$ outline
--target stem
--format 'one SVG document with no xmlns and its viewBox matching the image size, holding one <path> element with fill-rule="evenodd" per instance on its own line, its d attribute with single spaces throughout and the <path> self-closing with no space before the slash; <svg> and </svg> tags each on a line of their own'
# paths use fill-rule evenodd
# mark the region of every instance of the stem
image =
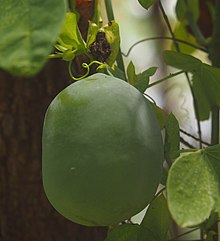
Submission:
<svg viewBox="0 0 220 241">
<path fill-rule="evenodd" d="M 196 149 L 196 148 L 185 140 L 183 139 L 185 138 L 180 137 L 180 142 L 185 145 L 192 149 Z"/>
<path fill-rule="evenodd" d="M 200 139 L 185 131 L 181 129 L 180 128 L 180 132 L 181 132 L 186 135 L 192 138 L 197 141 L 200 141 Z M 210 144 L 202 140 L 201 141 L 202 143 L 208 146 L 210 146 Z"/>
<path fill-rule="evenodd" d="M 188 73 L 186 72 L 185 74 L 190 88 L 193 99 L 194 106 L 196 119 L 197 121 L 197 125 L 199 140 L 200 140 L 199 142 L 200 148 L 202 148 L 202 144 L 201 139 L 202 141 L 201 125 L 199 119 L 198 110 L 198 106 L 195 97 L 190 81 Z M 173 33 L 171 25 L 165 11 L 164 12 L 163 4 L 162 6 L 161 1 L 159 1 L 159 7 L 162 13 L 164 19 L 171 35 L 173 40 L 174 40 L 174 44 L 175 47 L 177 52 L 180 52 L 180 49 L 177 41 L 175 41 L 176 38 L 175 37 L 174 33 Z"/>
<path fill-rule="evenodd" d="M 159 7 L 162 13 L 164 19 L 169 31 L 171 36 L 172 36 L 172 38 L 174 41 L 174 45 L 178 53 L 179 51 L 180 53 L 180 49 L 178 44 L 175 40 L 175 36 L 172 30 L 172 28 L 168 18 L 161 2 L 162 1 L 157 2 L 159 3 Z"/>
<path fill-rule="evenodd" d="M 219 119 L 219 107 L 217 106 L 215 106 L 212 111 L 211 114 L 212 118 L 211 127 L 212 128 L 211 135 L 211 141 L 212 145 L 214 145 L 219 143 L 219 122 L 220 124 Z"/>
<path fill-rule="evenodd" d="M 110 21 L 115 19 L 114 16 L 112 4 L 111 0 L 105 0 L 105 5 L 108 18 L 109 22 Z"/>
<path fill-rule="evenodd" d="M 179 151 L 179 153 L 183 153 L 194 152 L 198 151 L 198 149 L 183 149 Z"/>
<path fill-rule="evenodd" d="M 163 36 L 158 36 L 160 37 L 156 37 L 146 38 L 141 40 L 133 44 L 129 49 L 127 53 L 128 54 L 122 54 L 126 57 L 128 57 L 133 48 L 139 44 L 143 42 L 149 41 L 152 40 L 170 40 L 178 42 L 176 43 L 181 43 L 192 47 L 196 49 L 200 50 L 206 53 L 207 53 L 207 49 L 204 48 L 193 44 L 181 39 Z"/>
<path fill-rule="evenodd" d="M 174 77 L 183 73 L 186 73 L 183 71 L 178 71 L 178 72 L 171 74 L 156 81 L 148 85 L 148 89 L 149 88 L 158 84 L 165 81 L 166 80 Z"/>
<path fill-rule="evenodd" d="M 176 240 L 181 237 L 191 233 L 200 229 L 199 228 L 198 226 L 197 228 L 195 228 L 189 231 L 183 233 L 169 240 L 169 241 L 173 241 Z"/>
<path fill-rule="evenodd" d="M 105 5 L 108 18 L 108 21 L 110 21 L 115 19 L 114 16 L 112 4 L 111 0 L 105 0 Z M 124 79 L 126 79 L 126 77 L 124 63 L 122 55 L 121 48 L 119 48 L 119 52 L 117 56 L 116 61 L 118 68 L 120 68 L 122 71 L 124 75 Z"/>
<path fill-rule="evenodd" d="M 189 87 L 193 98 L 193 102 L 194 106 L 195 114 L 197 122 L 197 126 L 199 139 L 199 147 L 202 148 L 202 134 L 201 127 L 199 119 L 199 114 L 197 101 L 195 97 L 194 91 L 191 84 L 188 74 L 187 72 L 186 75 Z"/>
<path fill-rule="evenodd" d="M 212 39 L 209 50 L 209 57 L 211 61 L 213 66 L 218 67 L 220 67 L 220 40 L 219 42 L 220 36 L 220 27 L 219 29 L 220 23 L 220 1 L 216 1 L 216 7 L 215 5 L 216 14 L 215 18 L 213 34 Z M 212 127 L 211 134 L 211 141 L 212 145 L 218 144 L 219 142 L 219 107 L 217 106 L 215 106 L 212 111 L 211 114 L 212 118 L 212 122 L 211 129 Z"/>
</svg>

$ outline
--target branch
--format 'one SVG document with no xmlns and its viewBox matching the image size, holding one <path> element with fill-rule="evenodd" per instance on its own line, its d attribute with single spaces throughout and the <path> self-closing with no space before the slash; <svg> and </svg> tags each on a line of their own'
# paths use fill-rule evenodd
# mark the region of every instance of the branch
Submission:
<svg viewBox="0 0 220 241">
<path fill-rule="evenodd" d="M 172 74 L 172 73 L 167 76 L 164 77 L 148 85 L 148 89 L 149 88 L 158 84 L 166 80 L 174 77 L 183 73 L 186 73 L 184 71 L 180 71 L 175 73 Z"/>
<path fill-rule="evenodd" d="M 191 233 L 200 229 L 198 226 L 197 228 L 195 228 L 193 229 L 178 235 L 175 237 L 167 241 L 175 241 L 179 239 L 181 237 Z M 190 240 L 193 241 L 202 241 L 200 240 Z M 185 241 L 183 240 L 181 239 L 181 241 Z"/>
<path fill-rule="evenodd" d="M 200 139 L 196 137 L 182 129 L 180 129 L 180 133 L 181 132 L 186 135 L 192 138 L 197 141 L 200 141 Z M 202 140 L 201 141 L 202 143 L 208 146 L 210 146 L 210 144 Z"/>
<path fill-rule="evenodd" d="M 133 48 L 139 44 L 146 41 L 157 40 L 170 40 L 190 46 L 196 49 L 198 49 L 202 51 L 207 53 L 207 50 L 204 48 L 193 44 L 181 39 L 170 37 L 163 36 L 159 36 L 157 37 L 152 37 L 143 39 L 139 41 L 138 41 L 131 46 L 128 51 L 127 54 L 122 53 L 124 57 L 128 57 Z"/>
<path fill-rule="evenodd" d="M 185 145 L 189 147 L 189 148 L 196 149 L 196 148 L 184 139 L 185 138 L 180 137 L 180 142 Z"/>
</svg>

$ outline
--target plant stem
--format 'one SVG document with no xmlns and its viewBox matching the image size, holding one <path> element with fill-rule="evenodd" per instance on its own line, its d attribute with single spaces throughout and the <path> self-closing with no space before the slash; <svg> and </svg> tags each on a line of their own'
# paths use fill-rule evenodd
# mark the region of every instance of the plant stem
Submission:
<svg viewBox="0 0 220 241">
<path fill-rule="evenodd" d="M 175 73 L 173 73 L 158 80 L 148 85 L 148 89 L 149 88 L 158 84 L 165 81 L 166 80 L 174 77 L 181 74 L 186 73 L 183 71 L 179 71 Z"/>
<path fill-rule="evenodd" d="M 202 144 L 201 139 L 202 141 L 201 125 L 199 119 L 198 111 L 198 107 L 193 90 L 191 84 L 188 73 L 186 71 L 185 74 L 190 88 L 193 99 L 194 106 L 196 119 L 197 121 L 197 127 L 198 131 L 199 141 L 200 148 L 202 148 Z M 174 40 L 176 39 L 174 33 L 173 33 L 171 25 L 164 9 L 162 4 L 160 0 L 159 1 L 159 7 L 162 13 L 164 20 L 165 21 L 171 35 L 174 41 L 174 47 L 175 47 L 177 52 L 180 52 L 180 50 L 178 42 Z"/>
<path fill-rule="evenodd" d="M 220 1 L 218 0 L 216 1 L 215 2 L 215 17 L 213 23 L 214 28 L 213 29 L 213 33 L 211 41 L 209 47 L 209 58 L 212 62 L 212 66 L 220 68 L 220 40 L 219 42 L 220 36 L 220 27 L 219 29 L 220 23 Z M 216 106 L 214 106 L 211 112 L 211 143 L 212 145 L 219 144 L 219 124 L 220 126 L 219 117 L 219 108 L 216 104 Z M 214 239 L 219 240 L 220 236 L 219 233 L 218 222 L 217 222 L 209 229 L 214 231 L 215 232 L 217 237 Z M 209 231 L 208 229 L 207 232 Z"/>
<path fill-rule="evenodd" d="M 175 36 L 172 30 L 172 28 L 168 18 L 161 2 L 162 1 L 157 2 L 159 3 L 159 7 L 163 16 L 165 22 L 167 26 L 171 36 L 172 36 L 172 38 L 174 41 L 174 45 L 178 53 L 179 51 L 180 53 L 180 49 L 178 44 L 175 40 Z"/>
<path fill-rule="evenodd" d="M 193 44 L 181 39 L 169 37 L 163 36 L 159 36 L 157 37 L 152 37 L 143 39 L 139 41 L 138 41 L 131 46 L 128 51 L 127 54 L 122 54 L 126 57 L 128 57 L 133 48 L 139 44 L 147 41 L 154 40 L 170 40 L 178 42 L 176 43 L 181 43 L 192 47 L 196 49 L 200 50 L 206 53 L 208 52 L 207 49 Z"/>
<path fill-rule="evenodd" d="M 180 138 L 180 142 L 185 145 L 192 149 L 196 149 L 196 148 L 185 140 L 181 137 Z"/>
<path fill-rule="evenodd" d="M 108 21 L 111 21 L 115 19 L 114 16 L 112 4 L 112 1 L 110 0 L 105 0 L 105 5 L 108 18 Z M 118 68 L 121 69 L 124 75 L 124 79 L 126 80 L 126 76 L 124 64 L 123 58 L 121 50 L 121 48 L 119 48 L 119 52 L 117 56 L 116 61 Z"/>
<path fill-rule="evenodd" d="M 212 145 L 218 144 L 219 142 L 219 130 L 220 132 L 219 127 L 219 107 L 217 106 L 215 106 L 212 111 L 211 114 L 212 118 L 211 127 L 212 128 L 211 135 L 211 141 Z"/>
<path fill-rule="evenodd" d="M 180 129 L 180 133 L 181 132 L 187 136 L 188 136 L 192 138 L 197 141 L 200 141 L 199 138 L 196 137 L 189 133 L 184 130 Z M 208 146 L 210 146 L 210 144 L 202 140 L 201 141 L 202 143 Z"/>
<path fill-rule="evenodd" d="M 198 227 L 193 229 L 178 235 L 178 236 L 175 237 L 169 240 L 169 241 L 173 241 L 179 239 L 179 238 L 191 233 L 200 229 Z"/>
<path fill-rule="evenodd" d="M 198 151 L 198 149 L 183 149 L 179 151 L 179 153 L 183 153 L 194 152 Z"/>
<path fill-rule="evenodd" d="M 220 36 L 220 27 L 219 29 L 220 23 L 220 1 L 216 1 L 216 7 L 215 5 L 216 14 L 215 18 L 214 27 L 213 33 L 212 40 L 209 47 L 209 57 L 214 67 L 220 67 L 220 40 L 219 42 Z M 211 113 L 212 117 L 212 122 L 211 129 L 212 127 L 211 134 L 211 141 L 212 145 L 218 144 L 219 142 L 219 107 L 217 106 L 215 106 L 212 111 Z"/>
</svg>

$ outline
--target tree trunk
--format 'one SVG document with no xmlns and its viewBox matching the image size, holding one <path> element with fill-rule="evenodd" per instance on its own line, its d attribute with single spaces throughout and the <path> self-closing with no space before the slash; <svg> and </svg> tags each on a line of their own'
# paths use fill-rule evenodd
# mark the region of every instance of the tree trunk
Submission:
<svg viewBox="0 0 220 241">
<path fill-rule="evenodd" d="M 41 139 L 43 120 L 46 109 L 53 97 L 62 89 L 69 84 L 70 79 L 67 73 L 67 66 L 63 63 L 54 61 L 47 64 L 44 70 L 36 77 L 27 79 L 21 78 L 15 78 L 4 72 L 0 72 L 0 241 L 99 241 L 103 241 L 106 234 L 106 230 L 102 228 L 89 228 L 78 225 L 67 220 L 55 211 L 49 203 L 42 188 L 41 169 Z"/>
</svg>

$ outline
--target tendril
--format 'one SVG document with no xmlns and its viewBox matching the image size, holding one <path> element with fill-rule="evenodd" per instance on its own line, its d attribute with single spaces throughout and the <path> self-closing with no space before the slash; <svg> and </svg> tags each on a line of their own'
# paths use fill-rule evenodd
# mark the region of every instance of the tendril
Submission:
<svg viewBox="0 0 220 241">
<path fill-rule="evenodd" d="M 86 63 L 82 63 L 82 67 L 87 70 L 86 71 L 86 72 L 83 76 L 79 77 L 75 77 L 72 72 L 72 61 L 69 62 L 68 69 L 69 74 L 71 78 L 75 81 L 82 80 L 82 79 L 87 77 L 89 75 L 90 71 L 90 67 L 94 64 L 98 64 L 98 67 L 95 69 L 98 70 L 102 68 L 106 68 L 106 65 L 103 63 L 95 60 L 93 61 L 88 64 Z"/>
</svg>

